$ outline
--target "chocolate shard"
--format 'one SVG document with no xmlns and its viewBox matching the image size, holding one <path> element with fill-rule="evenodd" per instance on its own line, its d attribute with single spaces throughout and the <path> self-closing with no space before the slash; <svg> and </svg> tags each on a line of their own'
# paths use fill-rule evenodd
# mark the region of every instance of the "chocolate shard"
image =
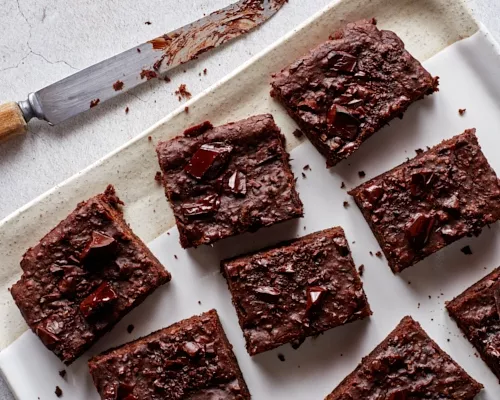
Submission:
<svg viewBox="0 0 500 400">
<path fill-rule="evenodd" d="M 52 332 L 46 327 L 41 324 L 39 324 L 36 328 L 36 333 L 44 344 L 49 348 L 50 348 L 56 344 L 60 340 L 56 334 Z"/>
<path fill-rule="evenodd" d="M 210 194 L 196 201 L 198 202 L 185 204 L 181 205 L 184 216 L 194 218 L 198 217 L 202 217 L 213 214 L 218 210 L 219 204 L 219 196 L 216 194 Z"/>
<path fill-rule="evenodd" d="M 92 236 L 90 240 L 80 255 L 80 259 L 83 261 L 87 261 L 97 259 L 106 258 L 114 255 L 117 249 L 117 243 L 114 238 L 102 233 L 97 231 L 93 231 Z"/>
<path fill-rule="evenodd" d="M 327 124 L 330 136 L 337 136 L 343 139 L 350 141 L 354 141 L 358 136 L 360 121 L 349 112 L 345 107 L 335 104 L 334 104 L 329 111 L 327 115 Z"/>
<path fill-rule="evenodd" d="M 256 287 L 255 291 L 258 295 L 268 301 L 276 301 L 279 297 L 281 295 L 281 291 L 275 288 L 266 286 L 262 286 L 257 288 Z"/>
<path fill-rule="evenodd" d="M 79 307 L 81 311 L 85 318 L 88 318 L 97 312 L 111 304 L 118 299 L 118 295 L 108 282 L 104 282 L 92 293 L 81 302 Z"/>
<path fill-rule="evenodd" d="M 435 220 L 436 219 L 432 216 L 420 213 L 419 213 L 414 216 L 412 221 L 407 225 L 406 231 L 406 235 L 410 243 L 414 248 L 419 249 L 423 248 L 427 243 L 430 237 Z"/>
<path fill-rule="evenodd" d="M 350 73 L 354 72 L 357 62 L 357 58 L 348 53 L 341 51 L 332 51 L 327 55 L 328 65 L 330 68 L 344 72 L 348 72 Z"/>
<path fill-rule="evenodd" d="M 226 166 L 229 160 L 231 153 L 233 150 L 233 146 L 220 142 L 215 142 L 207 144 L 203 144 L 194 154 L 184 169 L 191 176 L 199 180 L 206 178 L 207 179 L 215 179 L 222 171 Z"/>
<path fill-rule="evenodd" d="M 306 293 L 307 296 L 306 313 L 308 313 L 314 308 L 320 305 L 327 291 L 325 288 L 317 286 L 312 286 L 314 287 L 308 287 Z"/>
<path fill-rule="evenodd" d="M 247 192 L 247 188 L 246 175 L 240 171 L 235 171 L 230 177 L 228 181 L 228 185 L 232 192 L 236 195 L 238 195 L 245 196 Z"/>
</svg>

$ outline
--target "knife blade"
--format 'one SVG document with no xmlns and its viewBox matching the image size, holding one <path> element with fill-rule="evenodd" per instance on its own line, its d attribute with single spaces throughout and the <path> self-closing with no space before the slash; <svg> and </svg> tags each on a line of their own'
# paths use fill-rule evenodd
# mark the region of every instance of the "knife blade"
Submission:
<svg viewBox="0 0 500 400">
<path fill-rule="evenodd" d="M 169 70 L 193 59 L 204 53 L 248 32 L 271 18 L 284 4 L 287 0 L 242 0 L 220 10 L 214 12 L 205 17 L 78 72 L 60 81 L 28 95 L 28 99 L 17 103 L 8 103 L 0 106 L 0 136 L 18 133 L 26 130 L 26 123 L 33 118 L 45 120 L 55 125 L 94 107 L 153 78 L 159 77 Z"/>
</svg>

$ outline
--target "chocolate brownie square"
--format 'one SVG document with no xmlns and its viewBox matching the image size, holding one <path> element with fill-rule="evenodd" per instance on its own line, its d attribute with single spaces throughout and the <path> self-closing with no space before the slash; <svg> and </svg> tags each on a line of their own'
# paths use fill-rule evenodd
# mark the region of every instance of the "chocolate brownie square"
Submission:
<svg viewBox="0 0 500 400">
<path fill-rule="evenodd" d="M 482 385 L 474 380 L 455 362 L 427 335 L 418 322 L 407 316 L 400 323 L 381 344 L 376 347 L 368 356 L 364 358 L 356 369 L 342 381 L 332 393 L 327 396 L 326 400 L 359 400 L 363 399 L 390 400 L 436 399 L 459 400 L 471 400 L 482 390 Z"/>
<path fill-rule="evenodd" d="M 361 281 L 353 262 L 348 244 L 342 228 L 336 227 L 305 236 L 256 253 L 224 261 L 221 263 L 245 339 L 248 353 L 254 355 L 291 342 L 299 343 L 307 337 L 319 334 L 332 328 L 370 316 L 371 312 Z"/>
<path fill-rule="evenodd" d="M 400 272 L 464 236 L 479 235 L 485 225 L 495 223 L 500 217 L 500 185 L 497 177 L 481 150 L 473 128 L 442 143 L 393 169 L 361 185 L 350 192 L 371 228 L 385 255 L 393 272 Z"/>
<path fill-rule="evenodd" d="M 181 244 L 184 248 L 195 247 L 202 244 L 210 244 L 227 237 L 250 231 L 302 216 L 303 207 L 295 188 L 295 181 L 289 165 L 289 156 L 285 149 L 285 139 L 276 125 L 271 115 L 259 115 L 237 122 L 213 128 L 209 122 L 189 129 L 181 136 L 158 144 L 157 153 L 162 171 L 165 191 L 174 213 L 179 231 Z"/>
<path fill-rule="evenodd" d="M 471 343 L 475 346 L 482 358 L 500 381 L 500 266 L 478 282 L 472 286 L 446 305 L 448 312 Z"/>
<path fill-rule="evenodd" d="M 120 207 L 122 203 L 115 193 L 114 189 L 110 184 L 105 192 L 79 204 L 75 210 L 44 237 L 37 245 L 26 252 L 21 262 L 23 276 L 11 289 L 11 293 L 25 320 L 47 348 L 67 364 L 71 363 L 108 331 L 126 314 L 138 305 L 158 287 L 171 279 L 170 275 L 138 237 L 133 233 L 124 220 Z"/>
<path fill-rule="evenodd" d="M 377 29 L 375 19 L 370 19 L 348 24 L 342 29 L 335 33 L 331 39 L 320 45 L 279 73 L 273 75 L 271 95 L 279 100 L 319 152 L 326 157 L 328 167 L 333 166 L 356 151 L 361 144 L 395 117 L 400 117 L 412 103 L 438 90 L 438 78 L 433 78 L 405 48 L 404 43 L 394 32 Z"/>
<path fill-rule="evenodd" d="M 90 372 L 102 400 L 122 399 L 127 400 L 179 400 L 183 399 L 196 400 L 214 399 L 235 400 L 247 400 L 251 398 L 231 346 L 227 339 L 215 309 L 206 313 L 184 320 L 137 340 L 106 352 L 93 358 L 89 362 Z"/>
</svg>

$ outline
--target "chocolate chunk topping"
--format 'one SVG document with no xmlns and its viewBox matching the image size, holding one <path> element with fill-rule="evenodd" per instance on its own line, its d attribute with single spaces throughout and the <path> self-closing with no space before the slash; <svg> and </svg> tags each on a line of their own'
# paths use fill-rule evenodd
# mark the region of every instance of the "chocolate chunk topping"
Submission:
<svg viewBox="0 0 500 400">
<path fill-rule="evenodd" d="M 87 261 L 111 256 L 115 254 L 117 248 L 117 244 L 115 239 L 105 234 L 101 233 L 97 231 L 93 231 L 91 239 L 80 255 L 80 259 Z"/>
<path fill-rule="evenodd" d="M 120 383 L 118 387 L 117 394 L 117 400 L 126 399 L 128 400 L 129 398 L 128 396 L 133 392 L 135 385 L 131 384 L 124 383 Z"/>
<path fill-rule="evenodd" d="M 447 199 L 443 202 L 443 206 L 444 208 L 449 210 L 458 211 L 460 208 L 460 202 L 457 196 L 455 195 L 453 195 Z"/>
<path fill-rule="evenodd" d="M 256 161 L 257 161 L 256 165 L 258 166 L 264 164 L 277 158 L 280 154 L 280 149 L 276 146 L 270 146 L 272 147 L 268 147 L 257 153 Z"/>
<path fill-rule="evenodd" d="M 367 187 L 363 192 L 363 196 L 364 200 L 368 201 L 372 206 L 376 205 L 377 203 L 384 193 L 384 189 L 380 186 L 376 185 L 374 185 Z"/>
<path fill-rule="evenodd" d="M 200 199 L 195 203 L 184 204 L 181 206 L 183 214 L 188 217 L 203 217 L 214 213 L 218 210 L 219 204 L 219 196 L 215 194 L 210 194 Z"/>
<path fill-rule="evenodd" d="M 118 297 L 118 296 L 112 287 L 106 282 L 104 282 L 92 293 L 86 298 L 82 301 L 79 307 L 81 311 L 85 318 L 88 318 L 98 311 L 102 309 L 115 301 Z"/>
<path fill-rule="evenodd" d="M 327 63 L 329 67 L 336 70 L 353 73 L 357 62 L 357 58 L 345 52 L 341 51 L 331 51 L 327 56 Z"/>
<path fill-rule="evenodd" d="M 334 136 L 338 136 L 346 140 L 352 141 L 357 138 L 359 129 L 360 121 L 349 112 L 346 108 L 336 104 L 334 104 L 329 111 L 327 115 L 327 123 L 329 130 L 330 134 Z"/>
<path fill-rule="evenodd" d="M 233 148 L 231 145 L 219 142 L 216 142 L 202 145 L 195 153 L 184 169 L 187 173 L 195 178 L 200 180 L 204 178 L 213 179 L 219 175 L 226 166 Z"/>
<path fill-rule="evenodd" d="M 325 294 L 328 290 L 322 287 L 315 286 L 313 287 L 308 287 L 306 291 L 307 299 L 306 309 L 306 313 L 307 313 L 320 304 L 323 299 Z"/>
<path fill-rule="evenodd" d="M 197 356 L 201 351 L 202 350 L 202 346 L 195 342 L 186 342 L 182 347 L 183 351 L 191 358 L 193 358 Z"/>
<path fill-rule="evenodd" d="M 434 217 L 425 214 L 417 213 L 411 222 L 407 225 L 406 232 L 407 237 L 410 243 L 414 248 L 419 249 L 423 248 L 427 243 L 431 234 L 432 229 L 435 221 Z"/>
<path fill-rule="evenodd" d="M 228 185 L 232 192 L 236 195 L 240 195 L 245 196 L 247 191 L 246 175 L 243 173 L 239 171 L 235 171 L 231 176 L 228 181 Z"/>
<path fill-rule="evenodd" d="M 44 344 L 49 348 L 56 344 L 59 340 L 59 339 L 56 334 L 55 334 L 47 329 L 47 328 L 40 324 L 36 329 L 36 333 Z"/>
<path fill-rule="evenodd" d="M 282 293 L 277 289 L 272 287 L 263 286 L 255 289 L 255 290 L 259 296 L 260 297 L 268 301 L 276 301 Z"/>
</svg>

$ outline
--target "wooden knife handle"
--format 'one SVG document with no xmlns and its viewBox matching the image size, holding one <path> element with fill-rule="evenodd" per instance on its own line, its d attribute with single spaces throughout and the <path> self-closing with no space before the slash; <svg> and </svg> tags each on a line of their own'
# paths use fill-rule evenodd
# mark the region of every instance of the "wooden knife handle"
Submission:
<svg viewBox="0 0 500 400">
<path fill-rule="evenodd" d="M 25 133 L 27 130 L 27 124 L 25 120 L 21 110 L 17 103 L 13 102 L 11 102 L 0 105 L 0 141 L 5 140 L 12 136 Z"/>
</svg>

